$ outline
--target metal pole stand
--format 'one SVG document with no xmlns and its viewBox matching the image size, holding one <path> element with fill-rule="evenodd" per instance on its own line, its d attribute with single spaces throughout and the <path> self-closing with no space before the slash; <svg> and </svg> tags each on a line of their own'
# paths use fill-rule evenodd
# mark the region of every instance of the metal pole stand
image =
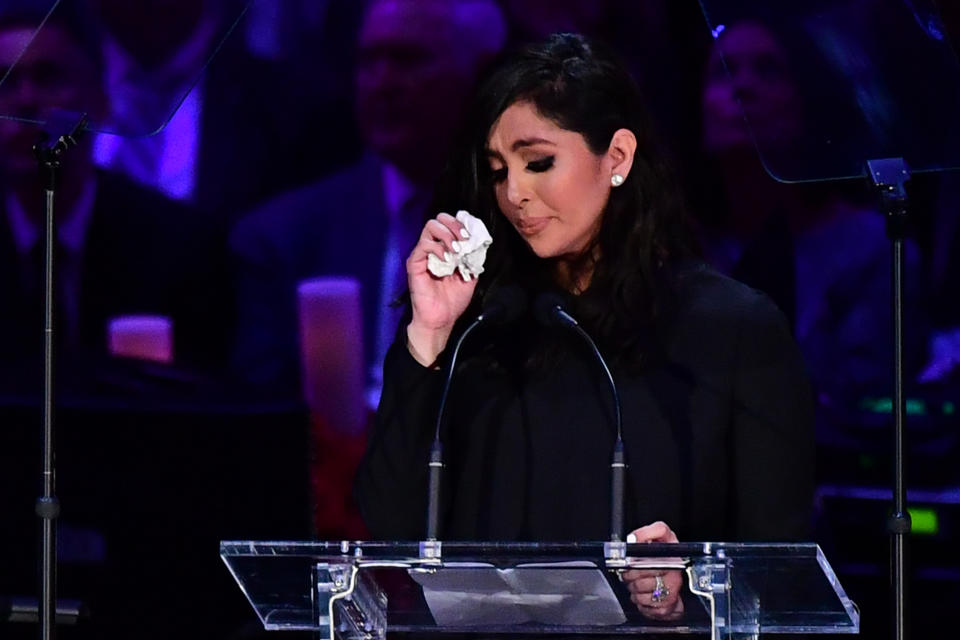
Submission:
<svg viewBox="0 0 960 640">
<path fill-rule="evenodd" d="M 55 298 L 54 257 L 56 244 L 54 210 L 54 200 L 57 179 L 63 153 L 77 144 L 77 140 L 87 123 L 87 118 L 84 113 L 50 144 L 51 135 L 46 133 L 33 149 L 45 181 L 45 209 L 44 316 L 44 384 L 42 416 L 44 430 L 42 480 L 43 494 L 36 502 L 35 511 L 41 522 L 41 552 L 40 569 L 41 577 L 40 618 L 40 636 L 42 640 L 53 640 L 55 634 L 56 612 L 56 586 L 57 564 L 56 544 L 57 532 L 56 522 L 60 512 L 60 503 L 55 494 L 55 454 L 53 421 L 54 409 L 54 302 Z"/>
<path fill-rule="evenodd" d="M 897 640 L 908 639 L 907 538 L 911 530 L 911 520 L 906 504 L 906 493 L 904 477 L 904 454 L 905 402 L 903 390 L 903 315 L 905 260 L 904 253 L 908 222 L 908 198 L 904 186 L 910 176 L 906 164 L 901 157 L 867 161 L 869 172 L 887 219 L 887 233 L 892 243 L 892 297 L 894 364 L 894 393 L 892 406 L 895 437 L 893 510 L 887 522 L 887 530 L 891 538 L 891 592 L 893 619 L 893 637 Z"/>
</svg>

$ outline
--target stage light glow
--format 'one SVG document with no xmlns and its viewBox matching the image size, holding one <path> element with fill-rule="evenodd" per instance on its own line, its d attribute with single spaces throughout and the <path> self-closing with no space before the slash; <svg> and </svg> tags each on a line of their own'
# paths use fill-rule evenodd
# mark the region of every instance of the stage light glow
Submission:
<svg viewBox="0 0 960 640">
<path fill-rule="evenodd" d="M 939 531 L 939 521 L 937 512 L 931 508 L 908 507 L 908 511 L 911 517 L 912 533 L 919 535 L 937 535 Z"/>
</svg>

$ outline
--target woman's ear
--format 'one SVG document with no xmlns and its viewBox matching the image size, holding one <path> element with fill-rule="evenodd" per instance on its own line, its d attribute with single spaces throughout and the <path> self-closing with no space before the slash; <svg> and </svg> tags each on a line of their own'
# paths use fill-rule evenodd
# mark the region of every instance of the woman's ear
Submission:
<svg viewBox="0 0 960 640">
<path fill-rule="evenodd" d="M 628 129 L 623 128 L 617 130 L 612 137 L 605 157 L 604 168 L 612 179 L 614 175 L 618 175 L 626 179 L 632 167 L 633 161 L 637 146 L 637 139 L 633 132 Z"/>
</svg>

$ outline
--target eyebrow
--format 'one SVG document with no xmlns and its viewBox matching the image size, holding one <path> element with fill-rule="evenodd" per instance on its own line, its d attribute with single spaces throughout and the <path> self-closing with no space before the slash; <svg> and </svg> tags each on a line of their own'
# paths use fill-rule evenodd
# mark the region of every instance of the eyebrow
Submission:
<svg viewBox="0 0 960 640">
<path fill-rule="evenodd" d="M 532 146 L 539 144 L 545 144 L 555 146 L 552 141 L 541 138 L 529 138 L 527 139 L 520 139 L 515 141 L 511 146 L 511 151 L 516 151 L 521 148 Z"/>
<path fill-rule="evenodd" d="M 556 146 L 555 143 L 549 140 L 541 138 L 527 138 L 515 140 L 511 146 L 511 151 L 516 151 L 520 149 L 540 144 L 544 144 L 552 146 Z M 487 147 L 486 152 L 487 157 L 501 157 L 500 153 Z"/>
</svg>

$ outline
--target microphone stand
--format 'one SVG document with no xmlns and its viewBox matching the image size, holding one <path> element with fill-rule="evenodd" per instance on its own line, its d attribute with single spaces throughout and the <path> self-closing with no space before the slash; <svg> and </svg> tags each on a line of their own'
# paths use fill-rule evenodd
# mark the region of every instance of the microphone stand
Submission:
<svg viewBox="0 0 960 640">
<path fill-rule="evenodd" d="M 892 409 L 894 422 L 894 471 L 893 508 L 887 522 L 887 530 L 891 538 L 891 595 L 893 611 L 893 637 L 897 640 L 904 640 L 908 637 L 907 550 L 907 537 L 911 530 L 911 520 L 906 504 L 906 487 L 904 477 L 904 430 L 906 413 L 903 387 L 903 312 L 905 260 L 904 252 L 908 218 L 908 199 L 904 186 L 910 175 L 903 158 L 888 158 L 868 161 L 867 166 L 874 185 L 878 191 L 887 220 L 887 234 L 892 244 L 892 301 L 894 368 L 894 388 Z"/>
<path fill-rule="evenodd" d="M 508 323 L 516 319 L 526 307 L 527 303 L 526 295 L 517 286 L 507 286 L 498 292 L 488 306 L 463 332 L 458 338 L 452 351 L 438 410 L 434 439 L 431 448 L 428 466 L 428 496 L 426 538 L 421 544 L 421 557 L 439 560 L 441 552 L 441 544 L 438 539 L 440 500 L 441 472 L 443 467 L 441 433 L 447 400 L 457 361 L 461 347 L 467 337 L 479 326 L 485 324 Z"/>
<path fill-rule="evenodd" d="M 57 180 L 63 154 L 70 148 L 75 146 L 87 123 L 87 114 L 83 114 L 52 143 L 48 132 L 33 148 L 45 185 L 45 239 L 44 282 L 44 381 L 42 410 L 43 436 L 42 496 L 36 501 L 35 511 L 41 522 L 41 553 L 40 570 L 41 574 L 40 623 L 42 640 L 53 640 L 55 633 L 56 612 L 57 540 L 57 521 L 61 505 L 55 494 L 55 453 L 53 420 L 54 408 L 54 295 L 55 287 L 54 254 L 56 245 L 54 207 Z"/>
<path fill-rule="evenodd" d="M 436 543 L 438 539 L 441 471 L 443 466 L 442 457 L 441 431 L 447 398 L 461 346 L 468 335 L 485 320 L 484 315 L 479 315 L 466 329 L 460 336 L 453 349 L 447 374 L 441 398 L 435 430 L 435 435 L 431 448 L 428 466 L 429 471 L 428 488 L 428 505 L 426 539 L 427 543 Z"/>
<path fill-rule="evenodd" d="M 616 437 L 611 465 L 611 542 L 620 542 L 624 540 L 624 528 L 625 480 L 624 476 L 626 467 L 625 450 L 622 435 L 622 421 L 619 395 L 611 372 L 606 362 L 592 338 L 569 314 L 558 308 L 558 314 L 562 314 L 568 323 L 573 322 L 569 326 L 587 342 L 604 370 L 612 392 L 615 413 Z"/>
</svg>

